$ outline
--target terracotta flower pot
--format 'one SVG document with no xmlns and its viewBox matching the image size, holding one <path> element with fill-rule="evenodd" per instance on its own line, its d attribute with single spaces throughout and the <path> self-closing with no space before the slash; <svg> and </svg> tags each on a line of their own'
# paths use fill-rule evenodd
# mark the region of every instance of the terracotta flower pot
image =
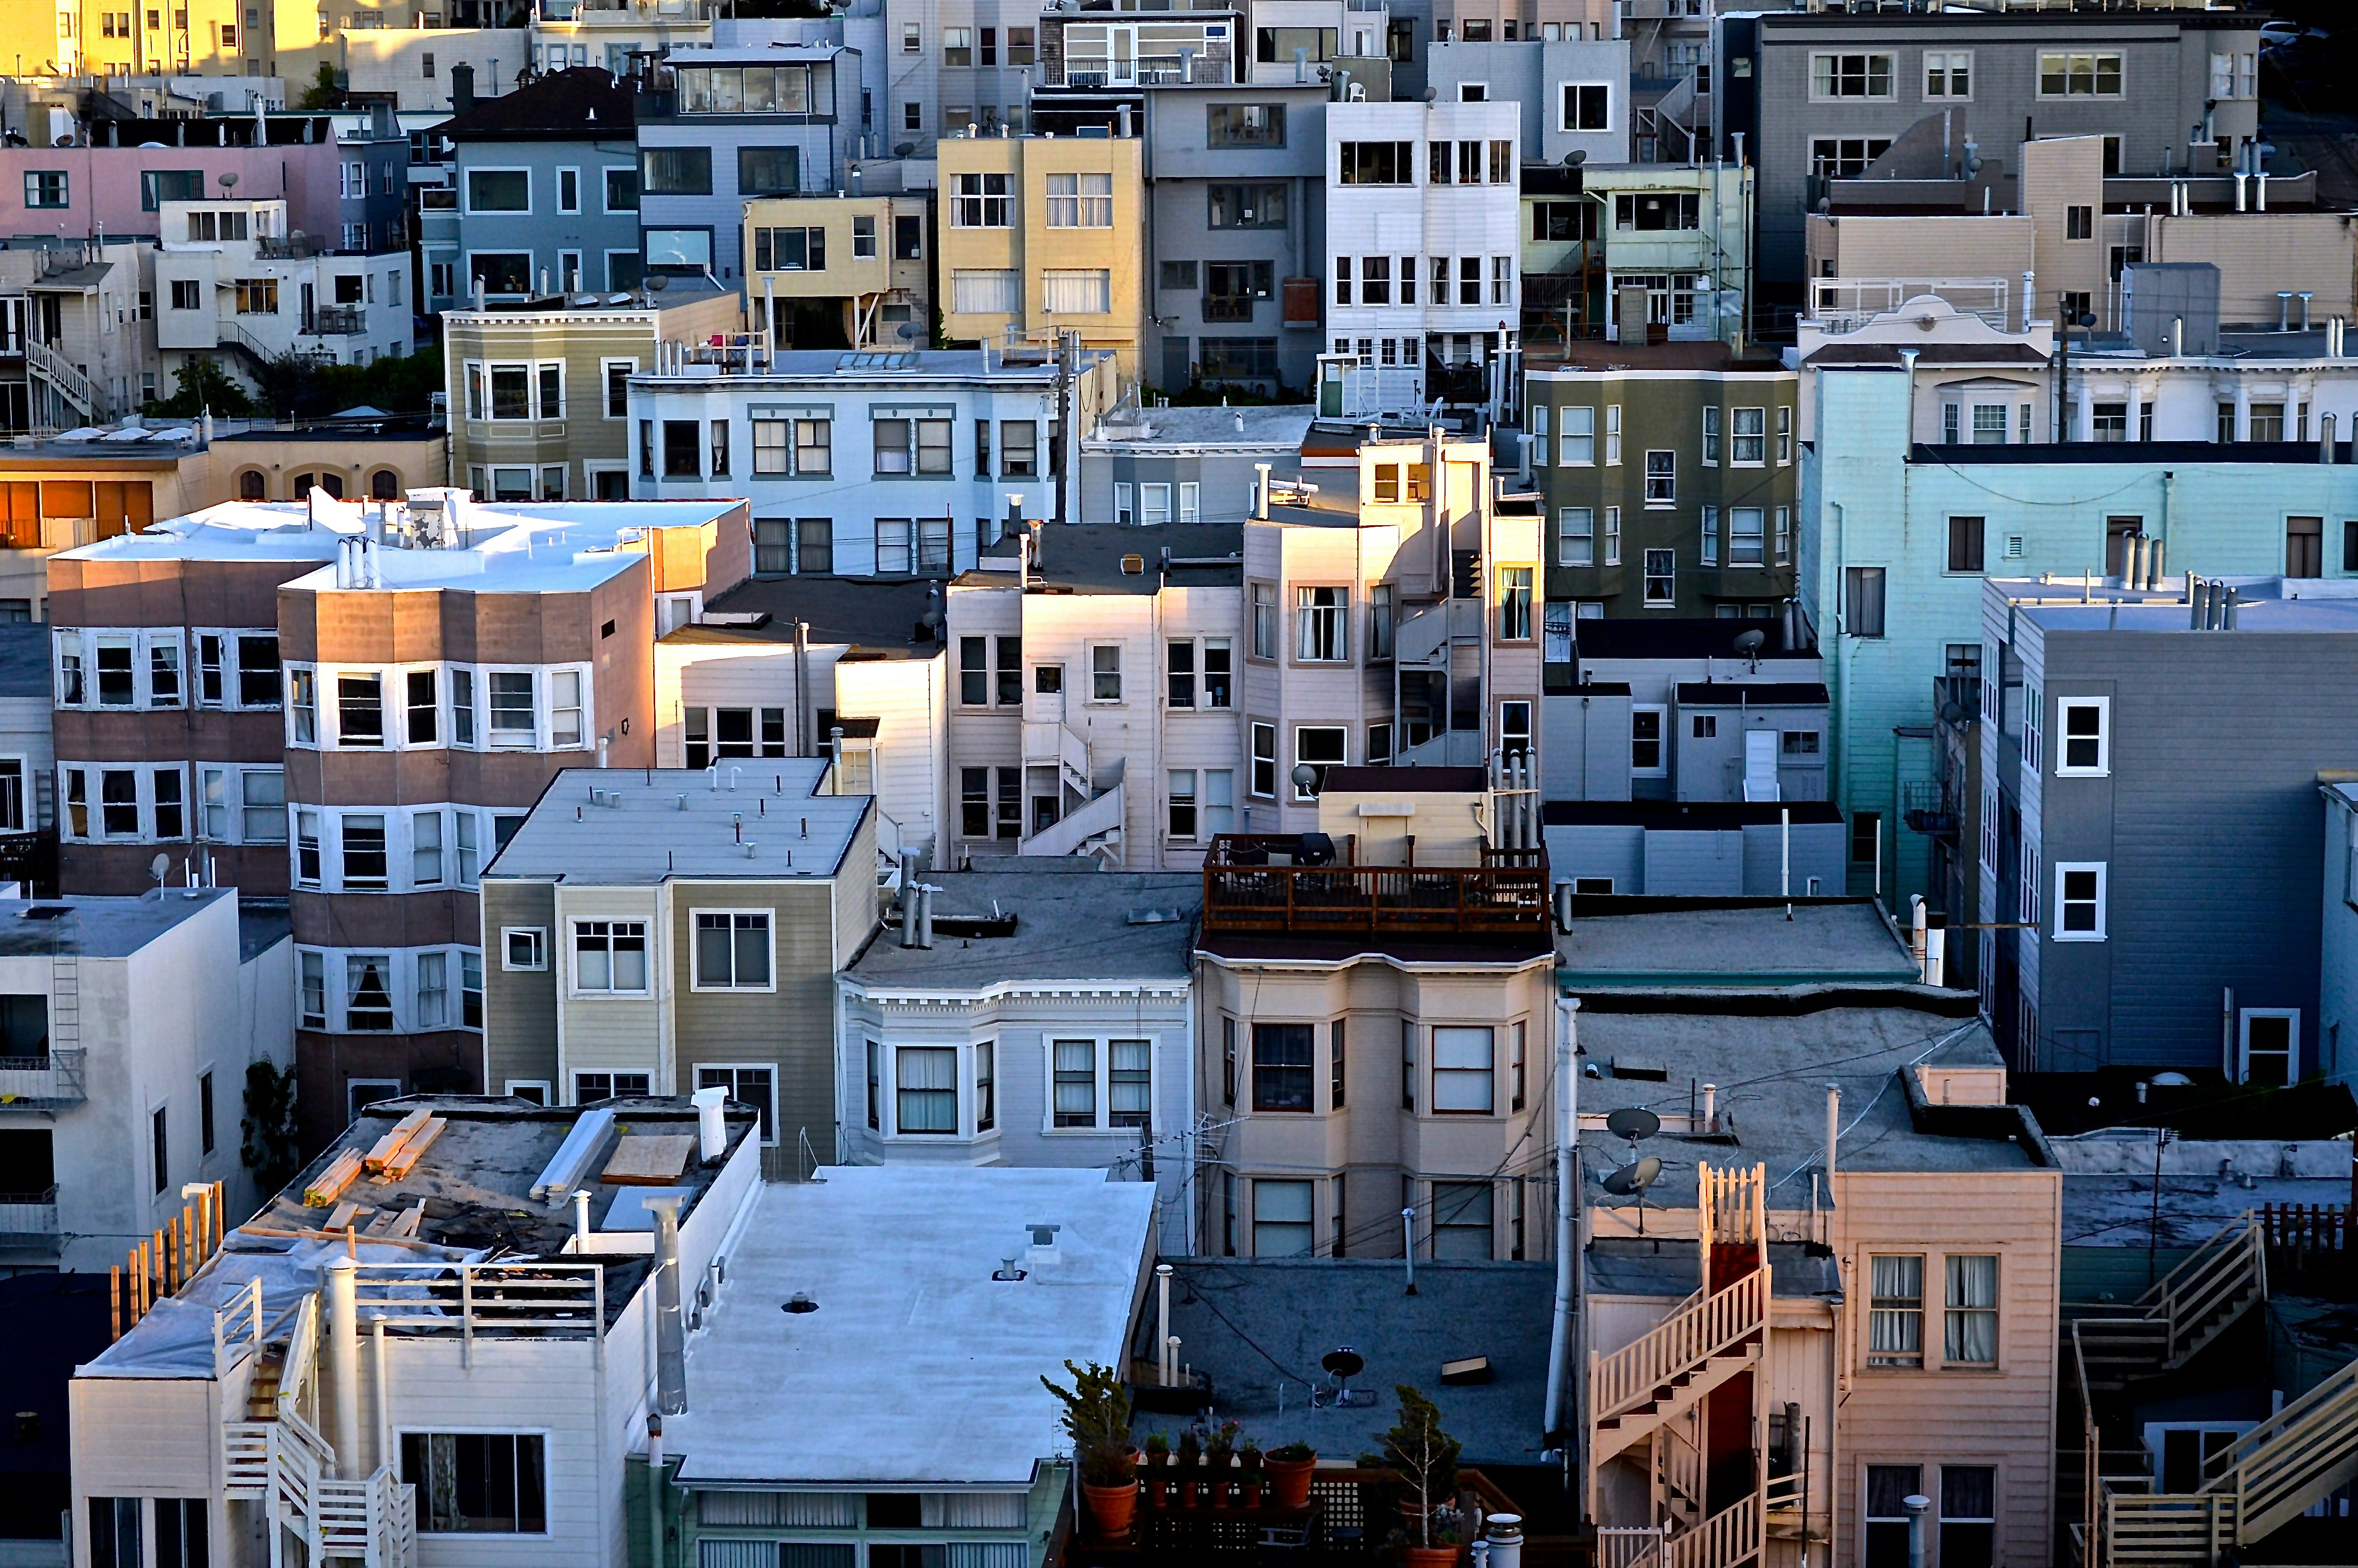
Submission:
<svg viewBox="0 0 2358 1568">
<path fill-rule="evenodd" d="M 1239 1487 L 1243 1507 L 1249 1510 L 1260 1509 L 1262 1502 L 1262 1486 L 1259 1481 L 1249 1479 L 1240 1483 Z"/>
<path fill-rule="evenodd" d="M 1089 1515 L 1102 1536 L 1120 1540 L 1129 1534 L 1134 1519 L 1138 1493 L 1135 1482 L 1131 1481 L 1117 1486 L 1104 1487 L 1084 1483 L 1083 1490 Z"/>
<path fill-rule="evenodd" d="M 1290 1460 L 1265 1458 L 1264 1463 L 1270 1479 L 1271 1507 L 1296 1510 L 1308 1505 L 1312 1478 L 1316 1465 L 1316 1455 L 1304 1460 Z"/>
<path fill-rule="evenodd" d="M 1443 1546 L 1426 1547 L 1411 1545 L 1403 1552 L 1404 1568 L 1455 1568 L 1462 1549 L 1455 1546 Z"/>
<path fill-rule="evenodd" d="M 1148 1506 L 1153 1509 L 1161 1509 L 1166 1507 L 1168 1481 L 1157 1474 L 1149 1477 L 1147 1484 Z"/>
</svg>

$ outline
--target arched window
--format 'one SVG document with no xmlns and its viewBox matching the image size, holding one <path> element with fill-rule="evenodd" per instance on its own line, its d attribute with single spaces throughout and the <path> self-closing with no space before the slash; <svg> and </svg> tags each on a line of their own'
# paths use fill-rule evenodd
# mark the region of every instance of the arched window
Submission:
<svg viewBox="0 0 2358 1568">
<path fill-rule="evenodd" d="M 320 476 L 320 485 L 332 498 L 342 499 L 344 484 L 341 475 L 330 470 Z"/>
<path fill-rule="evenodd" d="M 378 501 L 389 501 L 400 498 L 399 478 L 395 472 L 388 469 L 380 469 L 373 474 L 370 483 L 370 498 Z"/>
<path fill-rule="evenodd" d="M 266 479 L 264 473 L 257 470 L 248 470 L 239 475 L 238 487 L 239 499 L 248 502 L 260 502 L 266 499 Z"/>
<path fill-rule="evenodd" d="M 291 497 L 298 501 L 305 499 L 316 481 L 317 476 L 310 473 L 298 473 L 293 480 L 290 489 Z"/>
</svg>

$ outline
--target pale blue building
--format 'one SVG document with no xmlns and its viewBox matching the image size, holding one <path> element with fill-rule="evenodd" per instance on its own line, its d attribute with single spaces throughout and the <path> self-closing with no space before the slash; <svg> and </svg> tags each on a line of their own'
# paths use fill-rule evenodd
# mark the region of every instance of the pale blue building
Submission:
<svg viewBox="0 0 2358 1568">
<path fill-rule="evenodd" d="M 1804 451 L 1798 592 L 1824 655 L 1834 794 L 1849 820 L 1851 891 L 1878 890 L 1897 907 L 1920 892 L 1942 909 L 1932 842 L 1974 832 L 1971 792 L 1944 785 L 1943 731 L 1970 728 L 2003 672 L 1983 669 L 1982 582 L 1990 576 L 2050 579 L 2057 598 L 2077 598 L 2082 579 L 2116 575 L 2142 538 L 2168 577 L 2283 575 L 2294 579 L 2358 576 L 2357 479 L 2346 443 L 2330 455 L 2317 443 L 2206 442 L 1924 444 L 1912 441 L 1911 376 L 1894 366 L 1815 369 L 1818 439 Z"/>
</svg>

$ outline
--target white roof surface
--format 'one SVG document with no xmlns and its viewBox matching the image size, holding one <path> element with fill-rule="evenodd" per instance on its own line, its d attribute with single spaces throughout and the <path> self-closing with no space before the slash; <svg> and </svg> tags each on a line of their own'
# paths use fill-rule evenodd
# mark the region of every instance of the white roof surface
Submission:
<svg viewBox="0 0 2358 1568">
<path fill-rule="evenodd" d="M 1028 1487 L 1038 1462 L 1067 1450 L 1056 1401 L 1039 1382 L 1044 1374 L 1069 1386 L 1065 1361 L 1121 1366 L 1130 1313 L 1146 1266 L 1155 1190 L 1151 1184 L 1108 1182 L 1098 1170 L 828 1167 L 822 1182 L 769 1184 L 727 1260 L 727 1284 L 687 1351 L 687 1413 L 665 1419 L 665 1451 L 680 1456 L 682 1485 L 810 1487 Z M 1026 1225 L 1056 1224 L 1053 1261 L 1034 1259 Z M 1010 1283 L 990 1277 L 1011 1255 L 1028 1277 Z M 812 1296 L 817 1311 L 787 1314 L 783 1306 L 798 1291 Z"/>
</svg>

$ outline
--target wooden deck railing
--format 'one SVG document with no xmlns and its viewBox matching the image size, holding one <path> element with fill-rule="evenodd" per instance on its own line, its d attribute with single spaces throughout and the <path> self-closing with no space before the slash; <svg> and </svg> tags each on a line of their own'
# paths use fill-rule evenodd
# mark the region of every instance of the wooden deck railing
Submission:
<svg viewBox="0 0 2358 1568">
<path fill-rule="evenodd" d="M 1548 871 L 1542 851 L 1492 854 L 1482 866 L 1308 866 L 1267 863 L 1273 845 L 1290 851 L 1298 838 L 1239 838 L 1217 841 L 1205 867 L 1204 926 L 1208 931 L 1447 935 L 1488 935 L 1544 938 L 1549 931 Z"/>
<path fill-rule="evenodd" d="M 1694 1298 L 1636 1342 L 1593 1360 L 1590 1383 L 1594 1419 L 1600 1422 L 1626 1413 L 1652 1399 L 1656 1390 L 1673 1378 L 1765 1332 L 1768 1295 L 1768 1272 L 1764 1267 L 1708 1297 Z"/>
</svg>

